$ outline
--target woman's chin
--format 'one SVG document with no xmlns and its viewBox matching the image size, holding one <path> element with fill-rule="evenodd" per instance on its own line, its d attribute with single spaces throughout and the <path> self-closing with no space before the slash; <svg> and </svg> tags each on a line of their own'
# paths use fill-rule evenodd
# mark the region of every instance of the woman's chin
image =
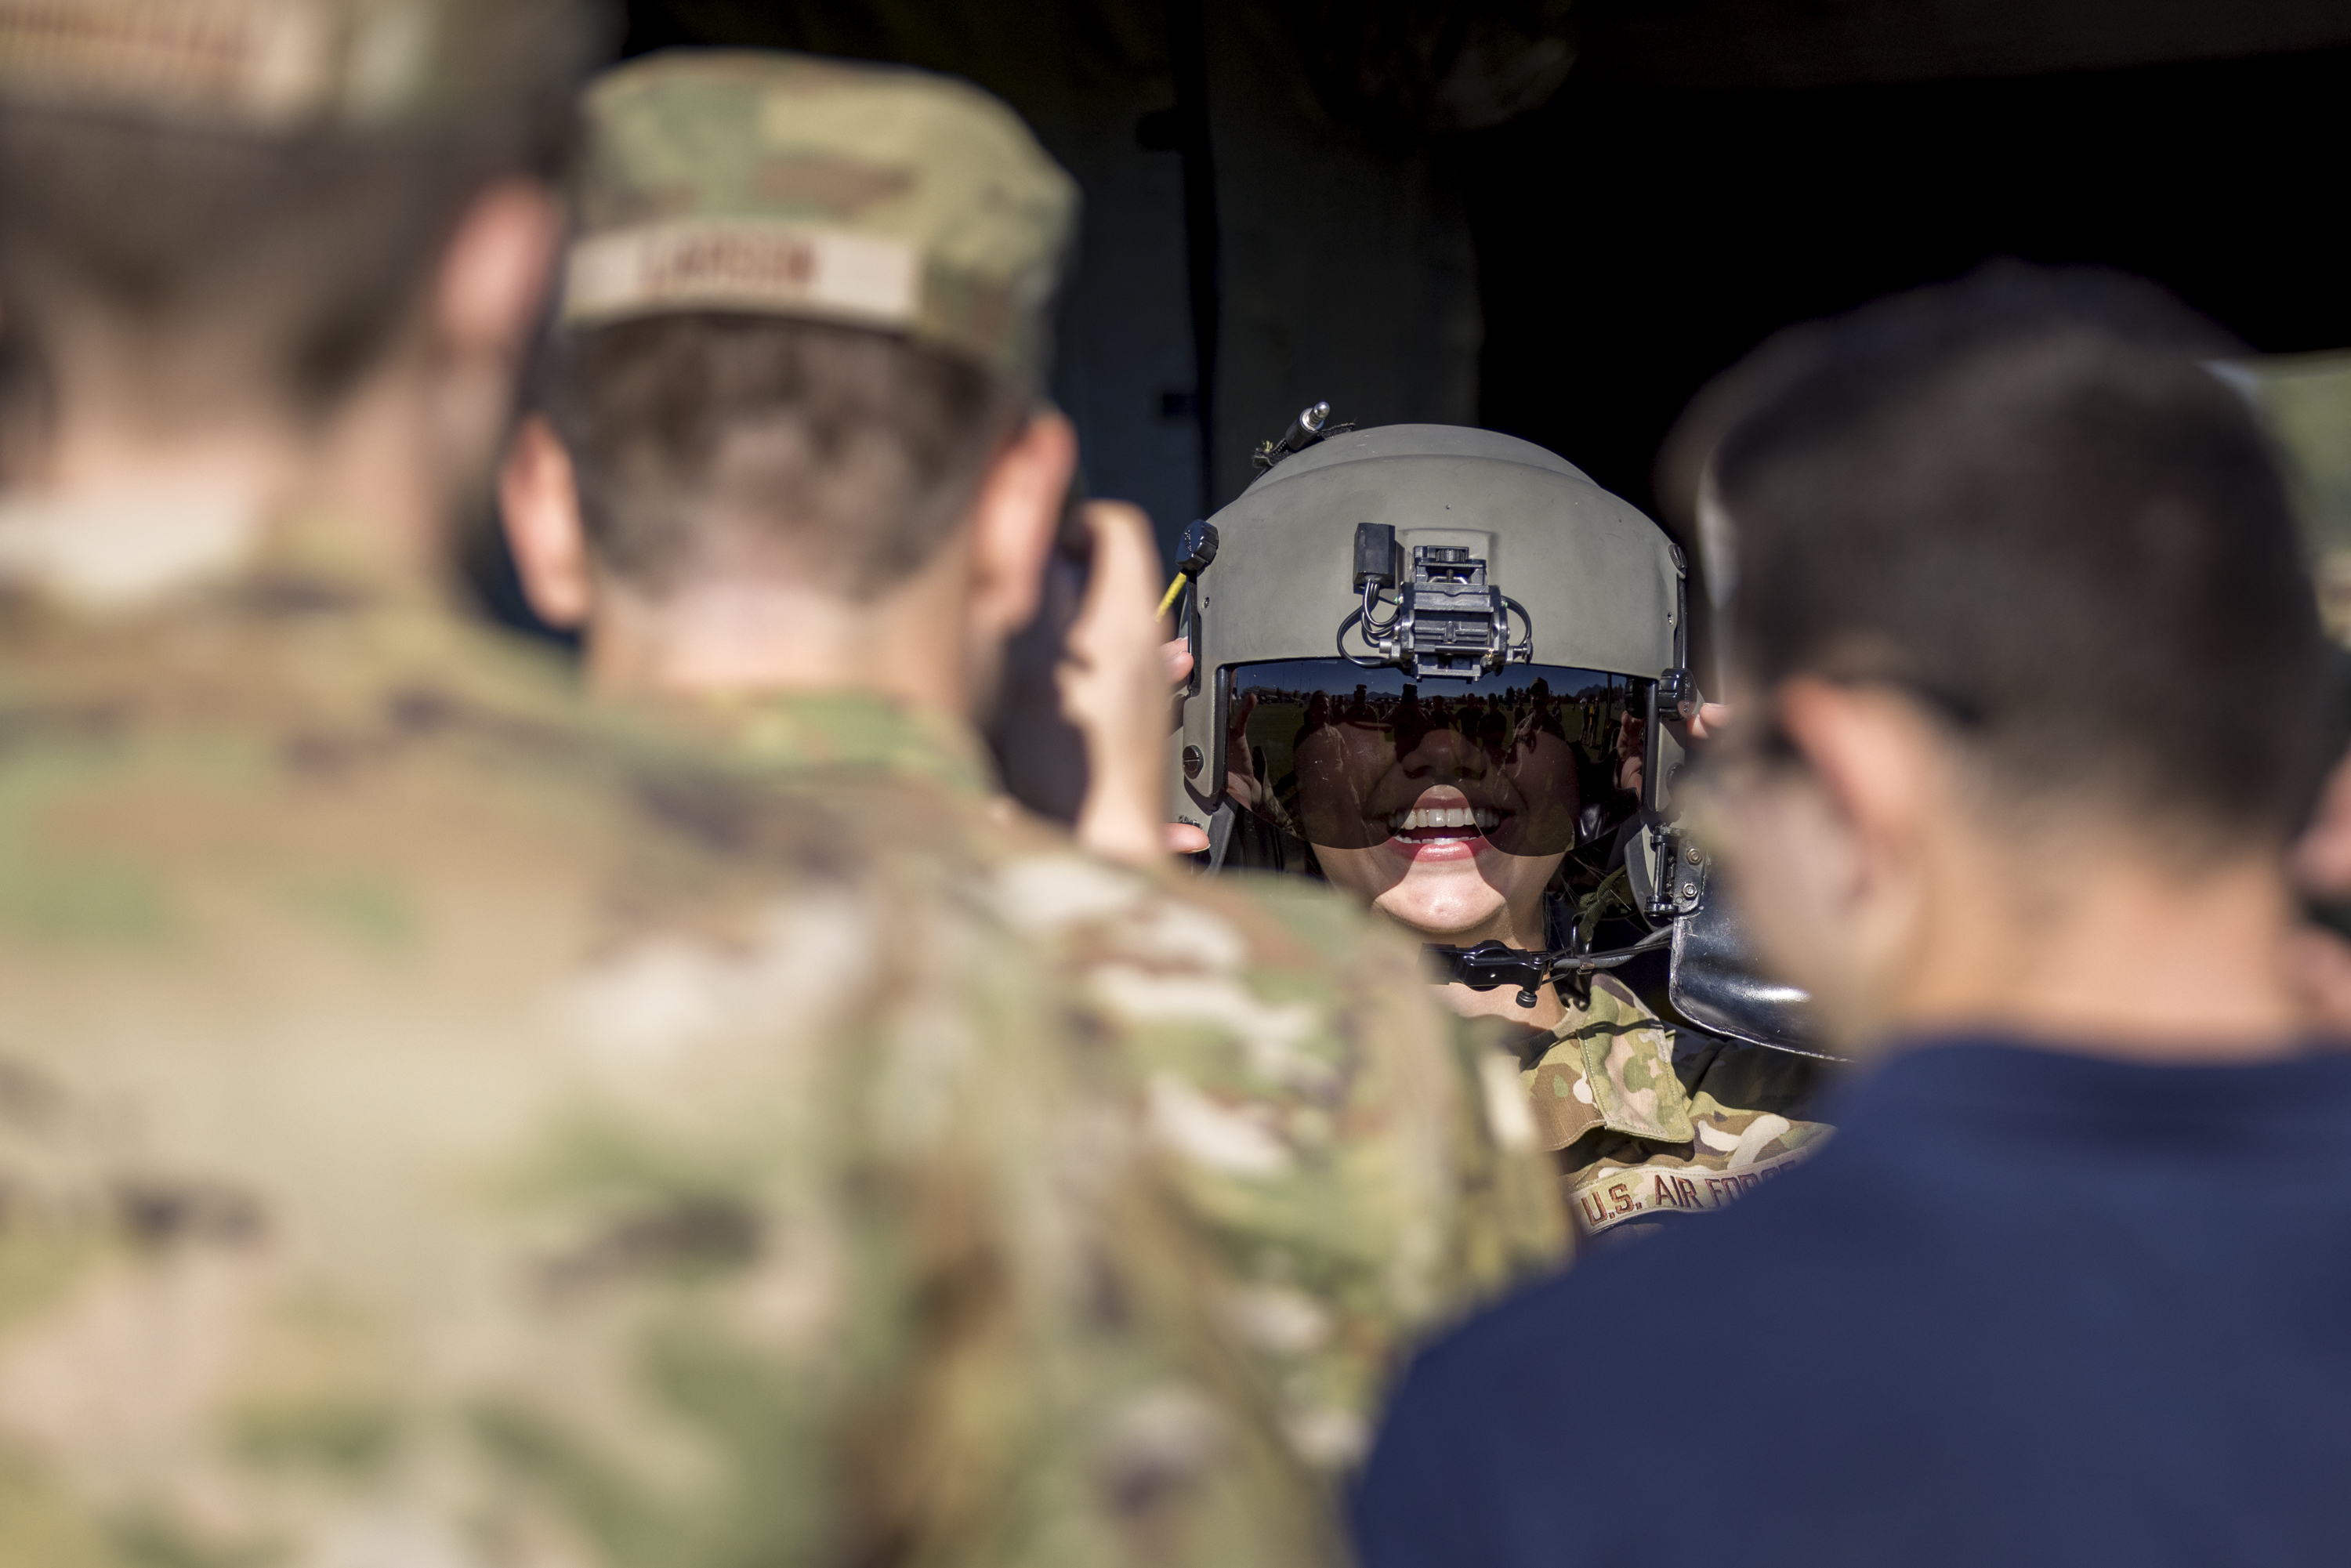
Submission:
<svg viewBox="0 0 2351 1568">
<path fill-rule="evenodd" d="M 1376 899 L 1374 907 L 1386 916 L 1418 932 L 1431 941 L 1445 943 L 1489 925 L 1505 905 L 1502 897 L 1481 879 L 1424 874 L 1407 877 Z M 1466 879 L 1475 886 L 1460 886 Z"/>
</svg>

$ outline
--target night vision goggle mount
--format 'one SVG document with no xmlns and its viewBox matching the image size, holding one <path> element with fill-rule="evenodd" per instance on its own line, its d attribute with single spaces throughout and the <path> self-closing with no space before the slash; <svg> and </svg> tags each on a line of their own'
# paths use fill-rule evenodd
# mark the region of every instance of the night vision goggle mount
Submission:
<svg viewBox="0 0 2351 1568">
<path fill-rule="evenodd" d="M 1340 622 L 1336 648 L 1341 656 L 1361 668 L 1399 667 L 1416 679 L 1436 676 L 1470 680 L 1532 658 L 1532 621 L 1528 610 L 1487 581 L 1487 561 L 1471 556 L 1465 547 L 1415 546 L 1407 577 L 1393 525 L 1358 524 L 1353 549 L 1353 577 L 1363 605 Z M 1359 628 L 1365 653 L 1346 648 L 1349 629 Z M 1512 642 L 1510 618 L 1514 612 L 1523 627 L 1523 636 Z"/>
</svg>

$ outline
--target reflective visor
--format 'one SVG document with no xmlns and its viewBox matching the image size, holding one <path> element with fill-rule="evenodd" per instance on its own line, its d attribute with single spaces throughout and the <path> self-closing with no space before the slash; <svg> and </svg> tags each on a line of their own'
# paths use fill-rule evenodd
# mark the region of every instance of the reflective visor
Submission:
<svg viewBox="0 0 2351 1568">
<path fill-rule="evenodd" d="M 1394 838 L 1483 840 L 1510 854 L 1549 855 L 1575 847 L 1583 806 L 1597 801 L 1611 821 L 1629 812 L 1640 787 L 1649 681 L 1583 669 L 1520 664 L 1471 682 L 1413 680 L 1402 671 L 1328 659 L 1244 664 L 1227 671 L 1227 785 L 1229 797 L 1284 831 L 1319 847 L 1365 848 Z"/>
</svg>

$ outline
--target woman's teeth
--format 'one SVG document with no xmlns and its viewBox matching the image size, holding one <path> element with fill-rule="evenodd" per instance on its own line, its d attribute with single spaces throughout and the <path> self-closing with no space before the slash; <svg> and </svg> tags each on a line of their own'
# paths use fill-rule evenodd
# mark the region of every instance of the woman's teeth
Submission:
<svg viewBox="0 0 2351 1568">
<path fill-rule="evenodd" d="M 1467 807 L 1421 808 L 1397 811 L 1391 818 L 1391 831 L 1401 832 L 1420 830 L 1465 830 L 1489 831 L 1499 823 L 1499 813 L 1489 810 Z"/>
</svg>

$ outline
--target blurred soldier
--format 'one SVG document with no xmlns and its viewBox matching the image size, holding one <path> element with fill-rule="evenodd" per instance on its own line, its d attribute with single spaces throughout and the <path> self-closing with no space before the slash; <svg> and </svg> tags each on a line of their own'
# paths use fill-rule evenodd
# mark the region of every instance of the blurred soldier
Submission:
<svg viewBox="0 0 2351 1568">
<path fill-rule="evenodd" d="M 589 674 L 601 693 L 687 715 L 769 774 L 827 799 L 870 800 L 896 831 L 987 885 L 1036 957 L 1073 974 L 1138 1075 L 1151 1125 L 1240 1282 L 1226 1315 L 1265 1362 L 1297 1450 L 1326 1469 L 1354 1460 L 1392 1360 L 1412 1335 L 1519 1270 L 1552 1259 L 1563 1227 L 1530 1148 L 1501 1150 L 1487 1131 L 1483 1087 L 1413 974 L 1412 958 L 1326 901 L 1120 872 L 1071 856 L 1060 833 L 995 801 L 972 723 L 989 695 L 1001 638 L 1026 616 L 1071 481 L 1071 426 L 1036 402 L 1050 302 L 1074 213 L 1072 187 L 1008 109 L 968 86 L 931 76 L 772 53 L 676 51 L 616 69 L 588 94 L 578 233 L 544 391 L 549 418 L 528 421 L 504 471 L 505 515 L 535 603 L 552 621 L 586 624 Z M 1160 861 L 1155 815 L 1165 714 L 1148 533 L 1132 508 L 1093 507 L 1092 600 L 1075 632 L 1064 695 L 1090 737 L 1095 793 L 1129 784 L 1128 842 L 1087 822 L 1102 846 Z"/>
<path fill-rule="evenodd" d="M 2323 762 L 2324 645 L 2287 491 L 2246 406 L 2204 367 L 2219 334 L 2149 288 L 2117 278 L 2002 267 L 1792 334 L 1786 372 L 1731 426 L 1711 472 L 1740 557 L 1731 659 L 1739 747 L 1701 790 L 1773 969 L 1811 989 L 1829 1039 L 1860 1061 L 1827 1147 L 1766 1194 L 1708 1226 L 1606 1258 L 1521 1296 L 1425 1355 L 1404 1383 L 1361 1490 L 1364 1553 L 1374 1568 L 1700 1564 L 1736 1535 L 1742 1561 L 1779 1564 L 2334 1562 L 2351 1529 L 2339 1438 L 2351 1362 L 2351 1058 L 2304 1020 L 2281 954 L 2296 915 L 2284 855 Z M 1643 1443 L 1595 1458 L 1588 1409 L 1641 1406 L 1656 1375 L 1639 1355 L 1572 1360 L 1555 1347 L 1629 1299 L 1659 1345 L 1734 1331 L 1791 1369 L 1760 1428 L 1709 1421 L 1729 1452 Z M 1737 1385 L 1708 1391 L 1721 1412 L 1751 1408 Z"/>
<path fill-rule="evenodd" d="M 454 618 L 434 566 L 451 499 L 482 476 L 560 227 L 546 178 L 590 36 L 558 0 L 11 0 L 0 5 L 0 292 L 27 378 L 12 386 L 0 543 L 0 1563 L 26 1563 L 549 1564 L 1313 1563 L 1331 1554 L 1322 1490 L 1290 1458 L 1208 1309 L 1214 1262 L 1127 1134 L 1124 1061 L 1102 1048 L 1132 1014 L 1174 1015 L 1301 1076 L 1323 1070 L 1313 997 L 1249 990 L 1226 925 L 1193 919 L 1034 836 L 980 852 L 966 761 L 946 745 L 891 776 L 753 778 L 578 707 L 539 659 L 488 642 Z M 940 633 L 977 665 L 1020 613 L 1020 573 L 999 560 L 976 571 Z M 948 270 L 894 278 L 955 319 L 1012 330 L 1027 303 Z M 1081 998 L 1041 961 L 1055 942 L 1092 942 L 1123 987 Z M 802 172 L 824 190 L 902 173 L 843 162 Z M 1255 1155 L 1280 1137 L 1207 1109 L 1201 1120 Z M 890 754 L 914 723 L 817 737 Z M 1397 1182 L 1445 1214 L 1435 1153 Z M 1061 480 L 1019 443 L 1004 485 Z"/>
</svg>

